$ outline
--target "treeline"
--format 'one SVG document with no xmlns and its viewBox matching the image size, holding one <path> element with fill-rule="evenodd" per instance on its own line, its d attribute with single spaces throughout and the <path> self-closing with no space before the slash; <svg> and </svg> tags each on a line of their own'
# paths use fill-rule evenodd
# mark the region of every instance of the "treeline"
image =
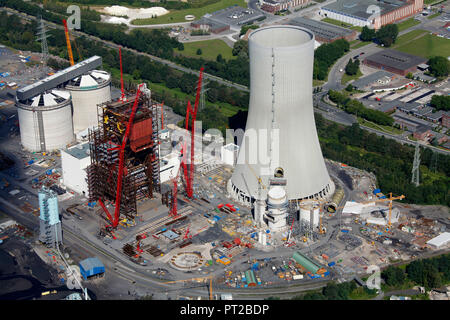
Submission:
<svg viewBox="0 0 450 320">
<path fill-rule="evenodd" d="M 323 44 L 315 50 L 314 57 L 315 55 L 314 64 L 313 78 L 319 80 L 325 80 L 328 74 L 329 68 L 341 57 L 347 52 L 349 51 L 350 46 L 349 42 L 344 39 L 340 39 L 331 43 Z"/>
<path fill-rule="evenodd" d="M 450 111 L 450 96 L 437 95 L 433 95 L 430 103 L 432 107 L 438 110 Z"/>
<path fill-rule="evenodd" d="M 322 151 L 324 157 L 376 174 L 378 184 L 383 192 L 391 192 L 395 195 L 405 194 L 406 198 L 402 202 L 421 204 L 437 204 L 450 206 L 450 191 L 448 187 L 450 183 L 450 156 L 436 153 L 427 148 L 421 148 L 420 180 L 422 184 L 418 187 L 411 183 L 411 173 L 415 148 L 409 145 L 403 145 L 393 140 L 369 132 L 360 128 L 357 123 L 350 126 L 342 126 L 324 119 L 321 115 L 316 113 L 315 118 Z M 436 166 L 435 172 L 431 175 L 431 169 Z"/>
<path fill-rule="evenodd" d="M 221 0 L 192 0 L 188 2 L 162 0 L 157 2 L 152 2 L 144 0 L 77 0 L 77 4 L 88 5 L 104 5 L 108 6 L 117 5 L 131 7 L 142 8 L 159 7 L 161 6 L 169 10 L 173 9 L 178 10 L 193 8 L 198 8 L 202 7 L 219 2 Z M 73 3 L 73 0 L 57 0 L 60 2 Z"/>
<path fill-rule="evenodd" d="M 358 288 L 353 280 L 348 282 L 339 283 L 331 282 L 329 283 L 321 290 L 309 292 L 303 295 L 293 297 L 292 300 L 350 300 L 350 294 Z M 367 295 L 373 294 L 372 295 L 376 294 L 376 290 L 372 289 L 367 289 L 365 286 L 363 289 Z"/>
<path fill-rule="evenodd" d="M 377 31 L 366 26 L 363 27 L 359 38 L 363 41 L 375 41 L 380 44 L 386 47 L 390 47 L 396 41 L 399 31 L 397 24 L 389 24 L 383 26 Z"/>
<path fill-rule="evenodd" d="M 438 288 L 443 285 L 450 284 L 450 254 L 445 254 L 440 256 L 432 258 L 417 260 L 413 261 L 407 265 L 405 269 L 398 267 L 390 266 L 381 273 L 381 276 L 387 285 L 393 287 L 398 287 L 403 285 L 408 280 L 417 285 L 423 286 L 427 289 Z"/>
<path fill-rule="evenodd" d="M 147 57 L 125 50 L 122 53 L 123 62 L 123 73 L 132 75 L 137 80 L 141 79 L 173 89 L 178 89 L 185 94 L 194 95 L 198 78 L 197 76 L 179 71 L 168 66 L 151 60 Z M 20 18 L 15 15 L 8 16 L 6 12 L 0 12 L 0 41 L 7 45 L 21 50 L 40 51 L 40 44 L 36 42 L 34 36 L 37 25 L 35 21 L 22 24 Z M 102 57 L 104 69 L 119 68 L 119 61 L 118 50 L 107 48 L 101 43 L 83 36 L 76 39 L 78 50 L 73 50 L 74 59 L 78 61 L 91 56 L 97 55 Z M 207 101 L 214 103 L 225 102 L 243 108 L 248 108 L 249 94 L 213 81 L 209 81 L 206 97 Z M 220 112 L 219 107 L 209 106 L 199 113 L 198 119 L 204 121 L 203 129 L 214 128 L 225 129 L 229 120 Z M 51 36 L 48 39 L 49 52 L 64 59 L 68 59 L 66 44 L 63 30 L 56 29 L 48 31 Z M 159 101 L 163 101 L 174 109 L 178 114 L 185 115 L 186 101 L 168 92 L 155 94 L 155 98 Z M 58 69 L 68 65 L 55 59 L 49 59 L 49 65 Z M 77 56 L 79 51 L 81 57 Z"/>
<path fill-rule="evenodd" d="M 198 70 L 201 66 L 205 66 L 205 72 L 212 74 L 230 81 L 249 86 L 249 69 L 248 60 L 240 59 L 235 59 L 227 60 L 223 59 L 219 62 L 181 56 L 174 53 L 174 49 L 184 50 L 184 45 L 174 38 L 169 37 L 168 30 L 158 30 L 134 29 L 130 33 L 126 33 L 126 27 L 84 19 L 84 15 L 81 13 L 81 31 L 108 41 L 165 59 L 173 61 L 193 70 Z M 44 10 L 36 5 L 26 3 L 20 0 L 4 0 L 4 5 L 22 12 L 35 16 L 41 15 L 44 19 L 58 24 L 62 24 L 61 19 L 68 14 L 58 14 Z"/>
<path fill-rule="evenodd" d="M 331 101 L 335 102 L 339 107 L 343 109 L 347 112 L 361 117 L 366 120 L 382 125 L 392 126 L 394 122 L 393 118 L 383 112 L 366 108 L 364 104 L 355 99 L 351 99 L 344 94 L 333 90 L 329 90 L 328 94 Z"/>
</svg>

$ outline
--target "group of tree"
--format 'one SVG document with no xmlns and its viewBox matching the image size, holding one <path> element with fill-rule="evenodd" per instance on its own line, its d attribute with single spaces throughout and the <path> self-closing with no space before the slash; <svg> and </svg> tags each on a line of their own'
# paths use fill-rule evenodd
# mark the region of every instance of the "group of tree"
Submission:
<svg viewBox="0 0 450 320">
<path fill-rule="evenodd" d="M 319 80 L 325 80 L 328 74 L 330 67 L 341 57 L 347 52 L 349 51 L 350 46 L 349 42 L 344 39 L 340 39 L 330 43 L 323 44 L 315 50 L 314 59 L 314 65 L 313 78 Z"/>
<path fill-rule="evenodd" d="M 394 122 L 394 119 L 385 113 L 377 110 L 370 109 L 365 107 L 363 103 L 355 99 L 351 99 L 344 94 L 338 91 L 330 90 L 328 93 L 330 100 L 336 103 L 339 107 L 343 109 L 347 112 L 358 116 L 366 120 L 382 125 L 392 126 Z"/>
<path fill-rule="evenodd" d="M 135 80 L 144 80 L 163 85 L 171 89 L 177 89 L 186 94 L 194 96 L 198 77 L 172 68 L 166 65 L 153 61 L 146 57 L 123 49 L 122 54 L 124 63 L 123 68 L 124 74 L 131 74 Z M 227 103 L 244 109 L 248 107 L 249 94 L 213 81 L 209 81 L 206 96 L 208 106 L 197 119 L 204 121 L 203 128 L 207 129 L 213 127 L 223 129 L 228 125 L 228 119 L 212 104 Z M 4 44 L 21 50 L 40 51 L 40 44 L 34 40 L 37 26 L 36 21 L 23 23 L 17 15 L 9 15 L 5 12 L 0 12 L 0 41 Z M 78 50 L 73 51 L 75 61 L 81 60 L 78 53 L 84 58 L 95 55 L 103 57 L 103 68 L 108 69 L 119 69 L 119 61 L 118 50 L 105 47 L 102 43 L 83 36 L 76 39 Z M 48 62 L 49 66 L 60 69 L 68 66 L 68 62 L 64 61 L 68 57 L 63 29 L 54 29 L 49 32 L 48 44 L 50 53 L 62 59 L 51 58 Z M 186 100 L 167 91 L 164 95 L 154 92 L 154 96 L 173 108 L 178 114 L 185 115 Z"/>
<path fill-rule="evenodd" d="M 246 25 L 242 26 L 240 32 L 239 36 L 241 36 L 245 34 L 246 34 L 249 29 L 258 29 L 259 27 L 258 25 L 252 24 L 250 25 Z"/>
<path fill-rule="evenodd" d="M 450 71 L 450 62 L 447 58 L 440 56 L 436 56 L 431 58 L 430 58 L 428 62 L 429 68 L 430 73 L 434 76 L 437 77 L 445 77 L 449 75 Z"/>
<path fill-rule="evenodd" d="M 357 59 L 350 59 L 345 68 L 345 73 L 348 75 L 355 75 L 358 73 L 359 69 L 360 63 L 359 59 L 355 58 Z"/>
<path fill-rule="evenodd" d="M 300 296 L 296 296 L 291 299 L 296 300 L 349 300 L 351 293 L 355 291 L 357 287 L 354 281 L 350 281 L 346 282 L 340 283 L 331 282 L 326 285 L 322 290 L 318 290 L 312 291 Z M 374 294 L 375 290 L 364 288 L 367 294 Z"/>
<path fill-rule="evenodd" d="M 425 286 L 428 289 L 437 288 L 450 282 L 450 254 L 445 254 L 440 256 L 432 258 L 417 260 L 413 261 L 407 265 L 405 269 L 398 267 L 390 266 L 381 273 L 382 278 L 388 286 L 395 287 L 401 287 L 406 281 L 410 281 L 417 285 Z"/>
<path fill-rule="evenodd" d="M 396 41 L 399 31 L 397 24 L 388 24 L 383 26 L 377 30 L 372 29 L 366 26 L 363 27 L 360 36 L 360 40 L 365 41 L 375 41 L 380 44 L 386 47 L 390 47 Z"/>
<path fill-rule="evenodd" d="M 324 157 L 376 174 L 378 186 L 386 192 L 391 192 L 395 195 L 403 194 L 407 197 L 401 201 L 408 203 L 450 205 L 450 191 L 448 187 L 450 183 L 450 156 L 442 154 L 435 154 L 428 148 L 421 148 L 421 156 L 420 177 L 421 185 L 417 187 L 411 183 L 411 173 L 414 156 L 414 147 L 406 144 L 404 145 L 394 140 L 380 136 L 362 129 L 355 123 L 351 126 L 343 126 L 324 119 L 322 115 L 315 113 L 316 126 L 320 140 L 321 147 Z M 431 179 L 429 173 L 435 164 L 436 169 Z"/>
<path fill-rule="evenodd" d="M 448 94 L 447 96 L 441 95 L 433 95 L 430 103 L 432 107 L 438 110 L 450 111 L 450 97 Z"/>
</svg>

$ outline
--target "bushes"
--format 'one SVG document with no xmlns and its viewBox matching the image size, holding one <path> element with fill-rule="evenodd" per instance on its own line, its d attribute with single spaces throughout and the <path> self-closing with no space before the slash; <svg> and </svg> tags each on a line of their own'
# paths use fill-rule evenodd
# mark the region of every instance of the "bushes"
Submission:
<svg viewBox="0 0 450 320">
<path fill-rule="evenodd" d="M 369 121 L 382 125 L 392 126 L 395 120 L 388 115 L 380 111 L 366 108 L 362 103 L 357 100 L 353 100 L 347 97 L 343 94 L 337 91 L 329 90 L 329 96 L 330 100 L 338 104 L 338 106 L 342 107 L 346 112 L 357 115 Z"/>
<path fill-rule="evenodd" d="M 436 77 L 444 77 L 449 75 L 450 71 L 450 61 L 448 61 L 446 57 L 437 56 L 430 59 L 429 59 L 428 63 L 431 74 Z"/>
<path fill-rule="evenodd" d="M 328 74 L 329 69 L 338 59 L 344 55 L 344 53 L 349 51 L 350 46 L 349 42 L 344 39 L 340 39 L 331 43 L 323 44 L 318 48 L 315 51 L 313 78 L 317 80 L 325 80 Z"/>
<path fill-rule="evenodd" d="M 431 101 L 431 106 L 436 109 L 439 110 L 449 111 L 450 109 L 450 96 L 437 95 L 433 95 Z"/>
</svg>

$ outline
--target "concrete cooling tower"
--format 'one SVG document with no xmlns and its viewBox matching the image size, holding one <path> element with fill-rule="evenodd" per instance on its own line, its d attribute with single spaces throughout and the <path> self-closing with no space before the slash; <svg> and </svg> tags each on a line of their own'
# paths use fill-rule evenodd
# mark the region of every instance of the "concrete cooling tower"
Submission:
<svg viewBox="0 0 450 320">
<path fill-rule="evenodd" d="M 101 70 L 92 70 L 84 74 L 69 81 L 65 88 L 70 91 L 72 97 L 73 111 L 73 122 L 74 132 L 78 133 L 88 128 L 96 127 L 98 124 L 97 105 L 111 100 L 111 77 L 109 73 Z"/>
<path fill-rule="evenodd" d="M 322 154 L 316 130 L 313 110 L 312 87 L 314 48 L 314 34 L 308 30 L 299 27 L 282 25 L 257 29 L 250 34 L 249 41 L 250 71 L 250 103 L 244 138 L 241 144 L 238 159 L 231 179 L 228 184 L 228 190 L 237 200 L 248 204 L 258 198 L 259 192 L 257 176 L 261 177 L 264 184 L 268 186 L 271 179 L 276 178 L 285 180 L 288 200 L 326 197 L 334 192 L 334 185 L 328 174 Z M 260 158 L 261 153 L 268 155 L 269 160 Z M 259 137 L 257 142 L 252 138 L 255 134 Z M 255 163 L 255 152 L 258 157 Z M 264 131 L 268 138 L 265 139 Z"/>
</svg>

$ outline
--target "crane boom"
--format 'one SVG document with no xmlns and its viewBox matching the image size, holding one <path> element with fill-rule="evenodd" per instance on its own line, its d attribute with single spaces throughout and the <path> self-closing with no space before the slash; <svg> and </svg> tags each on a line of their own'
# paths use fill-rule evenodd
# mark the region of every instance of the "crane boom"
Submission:
<svg viewBox="0 0 450 320">
<path fill-rule="evenodd" d="M 67 26 L 67 22 L 64 18 L 63 20 L 63 23 L 65 31 L 65 34 L 67 46 L 69 58 L 71 66 L 75 65 L 74 64 L 74 62 L 72 50 L 70 41 L 68 28 Z"/>
</svg>

